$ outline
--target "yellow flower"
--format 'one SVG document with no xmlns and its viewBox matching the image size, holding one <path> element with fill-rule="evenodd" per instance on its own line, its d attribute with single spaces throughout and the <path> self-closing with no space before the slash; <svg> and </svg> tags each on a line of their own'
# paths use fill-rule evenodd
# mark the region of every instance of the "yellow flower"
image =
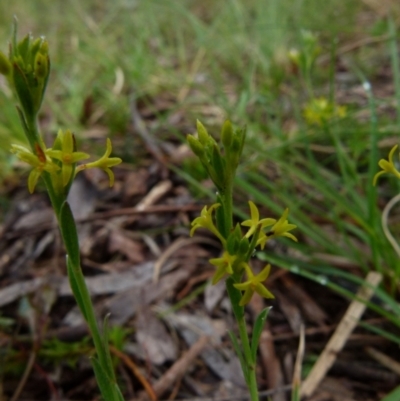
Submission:
<svg viewBox="0 0 400 401">
<path fill-rule="evenodd" d="M 225 275 L 229 275 L 233 274 L 233 264 L 237 258 L 237 256 L 235 255 L 231 255 L 226 251 L 224 251 L 222 257 L 218 258 L 210 259 L 209 262 L 213 265 L 217 267 L 217 270 L 213 277 L 212 283 L 213 285 L 219 282 Z"/>
<path fill-rule="evenodd" d="M 395 175 L 398 178 L 400 178 L 400 173 L 396 168 L 394 165 L 393 158 L 394 154 L 398 147 L 398 145 L 395 145 L 391 150 L 389 154 L 388 160 L 382 159 L 378 162 L 378 163 L 382 170 L 376 174 L 375 175 L 373 181 L 373 185 L 375 186 L 377 181 L 380 176 L 387 173 Z"/>
<path fill-rule="evenodd" d="M 59 167 L 52 162 L 49 158 L 47 158 L 45 153 L 39 145 L 35 143 L 35 154 L 25 147 L 20 145 L 11 145 L 11 152 L 15 154 L 21 160 L 29 164 L 34 167 L 30 173 L 28 179 L 28 189 L 30 193 L 33 193 L 34 189 L 41 174 L 45 171 L 50 173 L 54 173 L 59 170 Z"/>
<path fill-rule="evenodd" d="M 267 233 L 261 232 L 258 240 L 256 245 L 260 245 L 263 250 L 266 243 L 269 239 L 276 237 L 282 236 L 287 237 L 297 242 L 297 238 L 289 232 L 297 227 L 297 226 L 293 224 L 289 224 L 287 217 L 289 213 L 288 207 L 284 212 L 280 219 L 275 223 Z"/>
<path fill-rule="evenodd" d="M 250 302 L 250 301 L 255 291 L 256 292 L 263 297 L 273 299 L 274 297 L 272 293 L 262 284 L 267 278 L 269 275 L 271 267 L 270 264 L 266 265 L 262 271 L 258 275 L 254 275 L 249 265 L 246 262 L 244 265 L 248 279 L 245 283 L 234 284 L 234 287 L 241 291 L 245 291 L 241 299 L 239 305 L 243 306 Z"/>
<path fill-rule="evenodd" d="M 325 98 L 321 97 L 312 99 L 304 108 L 304 117 L 309 124 L 323 125 L 321 124 L 334 118 L 344 118 L 346 115 L 346 106 L 340 106 L 329 101 Z"/>
<path fill-rule="evenodd" d="M 74 137 L 71 131 L 67 130 L 64 134 L 61 129 L 59 131 L 57 140 L 59 140 L 61 145 L 61 150 L 56 150 L 50 149 L 46 151 L 47 155 L 62 162 L 61 172 L 63 185 L 65 187 L 69 183 L 73 170 L 75 163 L 81 160 L 89 158 L 90 156 L 89 154 L 82 152 L 76 152 L 75 149 L 76 147 Z"/>
<path fill-rule="evenodd" d="M 110 168 L 121 163 L 123 159 L 116 157 L 109 158 L 112 151 L 112 147 L 111 140 L 107 137 L 107 145 L 105 154 L 101 158 L 94 162 L 89 163 L 78 166 L 76 170 L 76 173 L 85 169 L 92 168 L 99 168 L 105 171 L 109 178 L 110 183 L 110 187 L 114 184 L 114 174 Z"/>
<path fill-rule="evenodd" d="M 219 238 L 224 245 L 226 242 L 213 223 L 213 219 L 212 215 L 215 209 L 217 209 L 221 205 L 218 203 L 211 205 L 207 210 L 207 206 L 204 206 L 199 217 L 195 218 L 191 224 L 192 226 L 190 233 L 190 236 L 193 236 L 195 230 L 202 227 L 207 229 Z"/>
<path fill-rule="evenodd" d="M 276 220 L 271 218 L 267 218 L 260 220 L 259 219 L 259 212 L 257 206 L 251 201 L 249 201 L 249 202 L 251 217 L 250 219 L 245 221 L 241 223 L 242 226 L 246 226 L 250 227 L 248 231 L 244 237 L 248 238 L 254 233 L 257 228 L 258 225 L 261 224 L 261 228 L 272 225 L 277 222 L 276 221 Z"/>
</svg>

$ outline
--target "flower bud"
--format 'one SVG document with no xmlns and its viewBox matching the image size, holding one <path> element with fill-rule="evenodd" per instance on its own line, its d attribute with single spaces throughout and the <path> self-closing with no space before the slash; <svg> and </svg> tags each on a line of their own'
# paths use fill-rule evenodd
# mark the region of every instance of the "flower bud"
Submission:
<svg viewBox="0 0 400 401">
<path fill-rule="evenodd" d="M 17 45 L 17 54 L 21 56 L 24 61 L 26 67 L 29 65 L 29 57 L 30 43 L 32 38 L 31 35 L 27 34 Z"/>
<path fill-rule="evenodd" d="M 39 50 L 40 53 L 47 56 L 48 55 L 49 47 L 48 43 L 43 37 L 39 40 L 41 40 L 41 44 Z"/>
<path fill-rule="evenodd" d="M 209 135 L 206 129 L 202 123 L 198 120 L 196 122 L 198 137 L 201 144 L 205 146 L 209 141 Z"/>
<path fill-rule="evenodd" d="M 220 178 L 224 177 L 225 173 L 225 167 L 226 163 L 225 160 L 221 154 L 220 149 L 219 149 L 217 144 L 215 144 L 212 149 L 211 156 L 211 164 Z"/>
<path fill-rule="evenodd" d="M 0 53 L 0 74 L 6 75 L 6 76 L 10 74 L 11 70 L 11 64 L 6 56 L 1 52 Z"/>
<path fill-rule="evenodd" d="M 34 65 L 34 73 L 37 79 L 47 79 L 48 73 L 49 72 L 48 57 L 47 57 L 39 52 L 36 55 Z"/>
<path fill-rule="evenodd" d="M 187 140 L 190 147 L 194 154 L 201 160 L 205 153 L 203 145 L 199 142 L 199 140 L 192 135 L 188 134 L 190 135 L 187 135 Z"/>
<path fill-rule="evenodd" d="M 48 44 L 43 37 L 35 39 L 29 34 L 24 37 L 21 41 L 17 42 L 17 23 L 15 19 L 14 26 L 13 39 L 10 48 L 10 60 L 12 74 L 9 77 L 9 82 L 18 97 L 21 104 L 23 113 L 26 119 L 31 120 L 35 118 L 40 109 L 48 80 L 50 69 L 50 63 L 48 53 Z M 37 141 L 39 138 L 30 138 L 29 142 Z"/>
<path fill-rule="evenodd" d="M 228 120 L 226 120 L 223 125 L 222 127 L 221 134 L 221 138 L 223 145 L 226 150 L 230 150 L 230 147 L 232 143 L 233 137 L 233 130 L 231 122 Z"/>
</svg>

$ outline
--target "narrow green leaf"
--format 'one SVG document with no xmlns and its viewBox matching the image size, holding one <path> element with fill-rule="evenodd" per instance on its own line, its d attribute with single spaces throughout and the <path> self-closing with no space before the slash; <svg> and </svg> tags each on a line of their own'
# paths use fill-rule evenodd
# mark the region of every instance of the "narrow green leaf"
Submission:
<svg viewBox="0 0 400 401">
<path fill-rule="evenodd" d="M 79 247 L 78 236 L 75 223 L 72 212 L 69 205 L 66 200 L 61 207 L 60 214 L 60 227 L 65 246 L 71 263 L 73 267 L 80 266 L 80 252 Z"/>
<path fill-rule="evenodd" d="M 255 365 L 256 363 L 257 350 L 260 338 L 269 312 L 271 308 L 272 307 L 268 307 L 261 311 L 259 315 L 257 317 L 254 324 L 252 336 L 251 345 L 252 360 Z"/>
<path fill-rule="evenodd" d="M 249 374 L 246 362 L 245 361 L 244 356 L 236 337 L 235 336 L 233 332 L 229 331 L 228 332 L 229 336 L 231 340 L 235 351 L 239 359 L 246 383 L 250 382 L 249 381 Z"/>
<path fill-rule="evenodd" d="M 115 382 L 108 376 L 98 360 L 96 358 L 92 358 L 92 363 L 98 385 L 101 393 L 105 401 L 115 401 L 120 400 L 116 391 L 115 392 L 116 387 Z"/>
<path fill-rule="evenodd" d="M 273 263 L 291 271 L 301 276 L 309 279 L 321 284 L 321 281 L 328 288 L 349 299 L 355 299 L 355 292 L 347 289 L 343 286 L 334 282 L 339 278 L 347 280 L 351 283 L 355 283 L 356 287 L 364 284 L 363 279 L 339 269 L 326 266 L 321 264 L 317 266 L 308 263 L 304 263 L 297 260 L 289 260 L 270 254 L 266 257 L 261 251 L 256 254 L 261 259 Z M 397 327 L 400 327 L 400 307 L 392 297 L 380 288 L 374 288 L 375 296 L 377 296 L 385 307 L 382 307 L 375 303 L 371 302 L 366 303 L 369 308 L 387 319 Z M 398 336 L 394 336 L 391 340 L 399 342 Z M 376 326 L 370 326 L 371 330 L 376 332 Z M 377 333 L 388 338 L 387 334 L 382 333 Z M 324 275 L 321 275 L 320 271 L 324 271 Z M 366 324 L 360 322 L 361 325 Z"/>
<path fill-rule="evenodd" d="M 125 400 L 118 385 L 116 384 L 115 383 L 115 388 L 116 400 L 119 401 L 125 401 Z"/>
<path fill-rule="evenodd" d="M 391 333 L 385 330 L 375 326 L 362 321 L 358 322 L 359 326 L 363 327 L 372 332 L 375 333 L 381 337 L 386 338 L 386 339 L 395 343 L 400 346 L 400 336 Z"/>
<path fill-rule="evenodd" d="M 389 15 L 388 22 L 388 33 L 390 38 L 389 43 L 389 47 L 391 59 L 391 64 L 392 68 L 394 85 L 395 89 L 395 94 L 397 114 L 397 123 L 400 128 L 400 72 L 399 53 L 398 44 L 396 23 L 393 15 Z"/>
<path fill-rule="evenodd" d="M 88 321 L 87 315 L 85 307 L 85 303 L 83 299 L 82 295 L 80 291 L 80 288 L 77 282 L 76 274 L 69 257 L 68 258 L 68 254 L 66 257 L 67 271 L 68 276 L 72 292 L 77 303 L 86 321 Z"/>
<path fill-rule="evenodd" d="M 17 105 L 16 107 L 20 120 L 22 126 L 27 139 L 28 139 L 29 142 L 32 150 L 33 149 L 36 142 L 40 142 L 36 138 L 32 136 L 32 132 L 29 129 L 23 112 L 21 108 Z"/>
</svg>

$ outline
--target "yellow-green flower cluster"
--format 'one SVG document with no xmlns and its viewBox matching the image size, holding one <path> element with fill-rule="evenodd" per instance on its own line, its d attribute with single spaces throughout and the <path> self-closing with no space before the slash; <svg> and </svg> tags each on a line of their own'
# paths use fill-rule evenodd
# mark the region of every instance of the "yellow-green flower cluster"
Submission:
<svg viewBox="0 0 400 401">
<path fill-rule="evenodd" d="M 305 106 L 304 111 L 304 117 L 307 122 L 311 125 L 321 125 L 325 122 L 327 122 L 335 118 L 340 119 L 346 117 L 346 107 L 337 105 L 329 101 L 325 98 L 321 97 L 322 98 L 314 98 Z"/>
<path fill-rule="evenodd" d="M 382 159 L 378 162 L 379 165 L 382 170 L 376 174 L 375 175 L 373 181 L 373 185 L 376 185 L 376 183 L 379 177 L 384 174 L 391 174 L 395 176 L 400 179 L 400 172 L 396 167 L 394 164 L 393 159 L 394 154 L 396 151 L 399 145 L 395 145 L 391 150 L 388 157 L 388 160 Z"/>
<path fill-rule="evenodd" d="M 74 135 L 68 130 L 64 131 L 60 130 L 54 142 L 53 148 L 46 149 L 43 143 L 40 145 L 36 142 L 33 152 L 24 146 L 16 145 L 12 145 L 11 150 L 19 159 L 27 163 L 33 167 L 29 175 L 28 182 L 29 193 L 33 193 L 38 180 L 42 173 L 46 172 L 50 174 L 55 188 L 64 188 L 68 186 L 79 171 L 90 168 L 101 168 L 108 174 L 111 187 L 114 181 L 114 175 L 110 168 L 122 162 L 121 158 L 114 157 L 109 157 L 112 150 L 111 141 L 107 138 L 107 148 L 104 156 L 97 161 L 81 165 L 76 168 L 76 163 L 91 156 L 86 153 L 77 151 Z"/>
<path fill-rule="evenodd" d="M 192 228 L 189 234 L 192 236 L 197 228 L 206 228 L 216 236 L 221 242 L 224 249 L 222 256 L 218 258 L 211 259 L 210 263 L 216 267 L 216 271 L 211 282 L 215 284 L 225 277 L 236 275 L 240 278 L 245 273 L 248 279 L 243 282 L 236 282 L 235 287 L 243 292 L 240 305 L 244 305 L 248 303 L 255 292 L 266 298 L 273 298 L 272 293 L 266 289 L 263 283 L 269 275 L 271 265 L 267 265 L 259 274 L 255 275 L 251 269 L 248 260 L 256 247 L 264 248 L 268 240 L 278 237 L 287 237 L 297 242 L 297 238 L 290 232 L 297 226 L 289 223 L 287 219 L 289 211 L 288 208 L 284 211 L 280 219 L 267 218 L 259 219 L 259 211 L 256 205 L 251 201 L 249 201 L 250 211 L 250 219 L 243 221 L 241 225 L 248 228 L 247 232 L 243 235 L 241 235 L 241 239 L 236 241 L 237 245 L 232 253 L 232 248 L 229 250 L 229 240 L 225 240 L 214 223 L 214 213 L 220 206 L 220 204 L 215 204 L 209 207 L 205 206 L 202 211 L 200 216 L 192 222 Z M 232 235 L 238 232 L 236 229 Z M 243 248 L 240 244 L 244 244 Z"/>
</svg>

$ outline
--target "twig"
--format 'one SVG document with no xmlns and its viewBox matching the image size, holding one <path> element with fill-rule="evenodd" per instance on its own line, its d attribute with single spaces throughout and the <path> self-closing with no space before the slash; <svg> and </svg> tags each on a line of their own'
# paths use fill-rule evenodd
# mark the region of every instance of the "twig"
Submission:
<svg viewBox="0 0 400 401">
<path fill-rule="evenodd" d="M 157 396 L 153 388 L 143 375 L 142 375 L 140 371 L 131 359 L 125 354 L 116 348 L 114 346 L 110 345 L 110 349 L 111 353 L 115 355 L 123 361 L 127 367 L 131 370 L 134 375 L 141 383 L 152 401 L 156 401 L 157 400 Z"/>
<path fill-rule="evenodd" d="M 34 365 L 34 364 L 36 357 L 36 350 L 32 350 L 29 357 L 25 370 L 21 379 L 18 384 L 18 385 L 13 394 L 10 400 L 11 401 L 16 401 L 19 397 L 28 379 Z"/>
<path fill-rule="evenodd" d="M 377 272 L 369 272 L 363 286 L 359 290 L 347 310 L 345 314 L 331 338 L 317 361 L 314 365 L 309 375 L 302 385 L 301 392 L 301 396 L 310 396 L 315 390 L 335 361 L 338 353 L 342 350 L 349 336 L 356 326 L 366 307 L 366 303 L 371 297 L 382 278 L 381 274 Z"/>
<path fill-rule="evenodd" d="M 160 274 L 161 270 L 166 261 L 180 249 L 189 245 L 196 243 L 203 243 L 218 247 L 219 243 L 212 239 L 205 237 L 196 237 L 194 238 L 180 238 L 171 244 L 160 256 L 157 260 L 154 265 L 153 282 L 157 284 Z"/>
<path fill-rule="evenodd" d="M 391 358 L 385 354 L 379 351 L 372 347 L 367 347 L 366 350 L 369 356 L 370 356 L 381 364 L 395 373 L 399 376 L 400 376 L 400 363 Z"/>
<path fill-rule="evenodd" d="M 202 336 L 186 353 L 182 355 L 160 379 L 155 383 L 153 387 L 156 394 L 159 397 L 165 393 L 172 385 L 176 381 L 182 378 L 187 371 L 189 367 L 193 364 L 194 359 L 201 353 L 210 340 L 207 336 Z"/>
</svg>

